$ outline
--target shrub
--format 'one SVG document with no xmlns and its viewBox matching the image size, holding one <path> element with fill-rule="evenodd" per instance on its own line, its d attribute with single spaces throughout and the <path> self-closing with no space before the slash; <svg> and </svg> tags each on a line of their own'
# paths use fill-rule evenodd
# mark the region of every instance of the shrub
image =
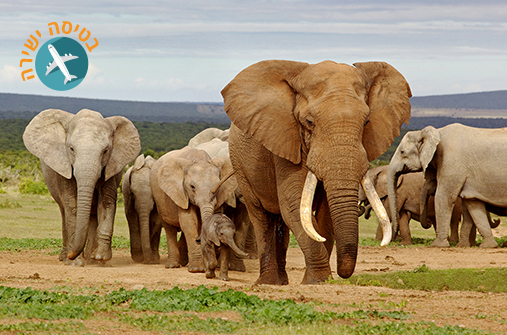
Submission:
<svg viewBox="0 0 507 335">
<path fill-rule="evenodd" d="M 20 193 L 25 194 L 35 194 L 40 195 L 49 194 L 49 191 L 45 183 L 46 182 L 42 182 L 34 181 L 29 178 L 24 178 L 20 181 L 19 185 L 19 189 Z"/>
</svg>

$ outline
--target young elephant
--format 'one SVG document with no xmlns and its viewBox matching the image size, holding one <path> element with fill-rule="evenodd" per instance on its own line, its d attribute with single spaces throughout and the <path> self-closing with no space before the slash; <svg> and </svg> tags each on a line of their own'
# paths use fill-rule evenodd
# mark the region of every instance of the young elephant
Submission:
<svg viewBox="0 0 507 335">
<path fill-rule="evenodd" d="M 243 252 L 236 244 L 234 240 L 235 226 L 233 222 L 225 214 L 213 214 L 203 221 L 201 230 L 201 234 L 197 240 L 198 243 L 201 243 L 201 249 L 204 261 L 206 272 L 206 278 L 210 279 L 215 277 L 215 269 L 218 264 L 217 257 L 220 261 L 220 274 L 219 278 L 225 281 L 229 281 L 228 272 L 230 253 L 231 248 L 240 258 L 245 258 L 249 256 L 248 253 Z"/>
<path fill-rule="evenodd" d="M 152 166 L 156 160 L 150 156 L 145 157 L 142 153 L 135 161 L 134 165 L 128 169 L 123 180 L 122 189 L 125 205 L 125 213 L 129 226 L 131 253 L 132 259 L 136 262 L 141 262 L 147 264 L 158 264 L 160 261 L 159 249 L 161 226 L 150 185 L 149 176 Z"/>
</svg>

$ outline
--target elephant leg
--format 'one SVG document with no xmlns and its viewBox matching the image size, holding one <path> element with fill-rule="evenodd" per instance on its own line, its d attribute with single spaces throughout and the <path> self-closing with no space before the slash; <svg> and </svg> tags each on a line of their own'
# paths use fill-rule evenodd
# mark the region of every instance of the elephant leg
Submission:
<svg viewBox="0 0 507 335">
<path fill-rule="evenodd" d="M 300 206 L 303 185 L 306 178 L 306 171 L 287 166 L 286 168 L 294 171 L 287 171 L 283 173 L 278 173 L 277 176 L 282 176 L 286 175 L 289 177 L 283 178 L 278 178 L 277 183 L 281 214 L 284 221 L 294 234 L 304 256 L 305 260 L 306 268 L 302 284 L 316 284 L 328 280 L 331 275 L 331 268 L 329 262 L 329 255 L 328 250 L 333 247 L 329 244 L 327 246 L 310 238 L 303 229 L 301 222 L 299 206 Z M 318 222 L 314 215 L 312 218 L 313 224 L 317 231 L 323 232 L 326 236 L 323 237 L 329 238 L 334 242 L 333 235 L 326 231 L 327 227 L 333 228 L 330 215 L 324 213 L 318 217 L 322 222 Z M 316 192 L 318 195 L 316 207 L 319 211 L 323 211 L 326 203 L 328 202 L 324 202 L 325 194 L 322 186 L 318 186 Z M 283 165 L 277 169 L 285 167 Z"/>
<path fill-rule="evenodd" d="M 219 278 L 224 281 L 229 281 L 228 273 L 231 251 L 230 247 L 226 245 L 222 245 L 220 248 L 220 254 L 219 258 L 220 262 L 220 273 Z"/>
<path fill-rule="evenodd" d="M 187 266 L 189 261 L 188 254 L 188 250 L 185 235 L 181 233 L 177 243 L 178 248 L 180 257 L 179 259 L 179 263 L 183 266 Z"/>
<path fill-rule="evenodd" d="M 462 203 L 462 210 L 463 220 L 460 231 L 460 236 L 458 244 L 455 246 L 460 247 L 466 247 L 475 246 L 476 230 L 475 226 L 468 210 L 467 206 L 463 200 Z M 474 231 L 473 238 L 473 245 L 472 242 L 472 231 Z"/>
<path fill-rule="evenodd" d="M 476 224 L 473 224 L 470 233 L 469 238 L 470 246 L 473 247 L 477 246 L 476 237 L 477 239 L 477 229 L 475 225 Z"/>
<path fill-rule="evenodd" d="M 91 256 L 92 252 L 97 248 L 97 242 L 96 238 L 98 223 L 97 219 L 97 215 L 92 213 L 90 216 L 88 233 L 87 236 L 87 240 L 85 248 L 83 255 L 84 259 L 88 261 L 92 261 Z"/>
<path fill-rule="evenodd" d="M 383 237 L 383 233 L 382 228 L 380 224 L 380 222 L 377 226 L 377 228 L 375 238 L 376 241 L 381 241 Z"/>
<path fill-rule="evenodd" d="M 460 240 L 459 235 L 459 229 L 460 215 L 453 210 L 452 217 L 451 215 L 450 233 L 449 242 L 454 243 L 452 242 L 457 242 Z"/>
<path fill-rule="evenodd" d="M 210 279 L 215 278 L 215 270 L 218 264 L 215 245 L 211 242 L 209 241 L 204 242 L 203 240 L 201 246 L 201 250 L 203 257 L 205 268 L 205 275 L 207 279 Z"/>
<path fill-rule="evenodd" d="M 168 257 L 165 264 L 165 268 L 178 268 L 181 266 L 179 262 L 180 256 L 178 247 L 177 236 L 177 227 L 164 223 L 163 225 L 165 230 L 167 242 L 168 253 Z"/>
<path fill-rule="evenodd" d="M 317 190 L 317 199 L 316 199 L 318 206 L 315 217 L 316 219 L 316 225 L 314 225 L 317 232 L 326 239 L 324 245 L 327 251 L 328 257 L 332 257 L 331 256 L 334 245 L 334 233 L 332 225 L 332 220 L 327 199 L 326 194 L 323 189 Z"/>
<path fill-rule="evenodd" d="M 412 243 L 411 234 L 409 225 L 410 221 L 410 216 L 408 212 L 404 210 L 400 212 L 399 222 L 399 226 L 400 234 L 402 238 L 401 244 L 404 245 L 411 245 Z"/>
<path fill-rule="evenodd" d="M 195 242 L 199 235 L 199 221 L 197 212 L 195 206 L 191 205 L 187 210 L 179 208 L 178 213 L 180 226 L 182 231 L 185 236 L 187 246 L 188 250 L 188 271 L 192 273 L 203 272 L 205 271 L 202 256 L 201 247 Z"/>
<path fill-rule="evenodd" d="M 111 240 L 113 233 L 114 218 L 116 212 L 117 190 L 122 176 L 122 172 L 108 179 L 99 189 L 97 211 L 98 225 L 96 237 L 97 241 L 97 248 L 92 253 L 90 258 L 101 261 L 106 261 L 112 258 Z"/>
<path fill-rule="evenodd" d="M 471 217 L 479 232 L 483 236 L 483 241 L 480 245 L 480 247 L 485 248 L 494 248 L 498 247 L 498 244 L 494 238 L 489 223 L 485 206 L 485 203 L 479 200 L 471 199 L 463 199 L 463 203 L 467 205 L 466 206 Z"/>
<path fill-rule="evenodd" d="M 449 237 L 450 223 L 452 214 L 452 210 L 457 197 L 452 194 L 442 191 L 444 187 L 438 184 L 435 196 L 435 205 L 436 227 L 436 239 L 432 242 L 431 247 L 450 247 L 449 240 L 448 242 Z"/>
<path fill-rule="evenodd" d="M 160 263 L 160 253 L 159 251 L 161 234 L 162 222 L 155 208 L 150 214 L 150 245 L 151 249 L 152 261 L 155 265 Z"/>
<path fill-rule="evenodd" d="M 245 246 L 248 230 L 250 223 L 246 209 L 245 205 L 239 202 L 238 202 L 236 208 L 228 207 L 225 209 L 224 214 L 231 218 L 235 225 L 236 229 L 234 236 L 235 243 L 241 250 L 245 250 Z M 246 268 L 243 260 L 237 256 L 234 252 L 231 252 L 229 256 L 230 261 L 229 264 L 229 269 L 233 271 L 245 272 Z"/>
</svg>

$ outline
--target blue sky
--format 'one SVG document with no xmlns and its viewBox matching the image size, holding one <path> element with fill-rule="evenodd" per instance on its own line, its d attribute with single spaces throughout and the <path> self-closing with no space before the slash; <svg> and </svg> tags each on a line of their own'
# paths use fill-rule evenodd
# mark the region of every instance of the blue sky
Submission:
<svg viewBox="0 0 507 335">
<path fill-rule="evenodd" d="M 507 1 L 476 1 L 392 1 L 340 1 L 322 0 L 300 1 L 199 0 L 165 1 L 23 1 L 1 1 L 0 7 L 0 92 L 145 101 L 183 101 L 222 102 L 220 90 L 243 68 L 264 59 L 286 59 L 315 63 L 327 59 L 350 64 L 360 61 L 382 60 L 391 64 L 403 74 L 411 86 L 414 96 L 475 92 L 507 89 Z M 101 44 L 89 54 L 90 68 L 86 78 L 77 88 L 64 92 L 51 91 L 36 78 L 23 83 L 19 64 L 27 37 L 39 30 L 43 35 L 40 45 L 50 38 L 47 24 L 54 21 L 61 23 L 67 21 L 87 28 Z"/>
</svg>

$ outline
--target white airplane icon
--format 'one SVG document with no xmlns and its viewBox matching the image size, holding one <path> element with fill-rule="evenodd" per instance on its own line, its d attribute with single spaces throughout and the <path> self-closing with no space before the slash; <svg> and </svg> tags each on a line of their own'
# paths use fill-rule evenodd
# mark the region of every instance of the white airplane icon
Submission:
<svg viewBox="0 0 507 335">
<path fill-rule="evenodd" d="M 75 76 L 70 74 L 65 64 L 67 61 L 78 58 L 78 56 L 74 56 L 69 53 L 69 55 L 65 54 L 65 56 L 60 56 L 57 51 L 54 47 L 53 45 L 49 44 L 48 48 L 54 60 L 54 61 L 47 66 L 47 69 L 46 76 L 57 66 L 59 67 L 60 71 L 64 74 L 65 78 L 64 84 L 65 84 L 73 79 L 78 78 Z"/>
</svg>

